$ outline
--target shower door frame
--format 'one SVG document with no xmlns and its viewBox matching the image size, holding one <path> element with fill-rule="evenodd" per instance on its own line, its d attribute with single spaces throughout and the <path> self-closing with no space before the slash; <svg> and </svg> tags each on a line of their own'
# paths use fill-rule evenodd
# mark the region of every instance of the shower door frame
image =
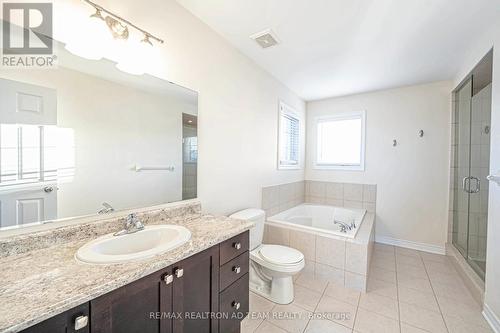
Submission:
<svg viewBox="0 0 500 333">
<path fill-rule="evenodd" d="M 474 74 L 471 72 L 453 92 L 453 112 L 454 116 L 453 123 L 454 128 L 452 144 L 454 150 L 452 156 L 452 188 L 453 194 L 452 207 L 453 215 L 451 240 L 453 245 L 457 250 L 466 260 L 469 265 L 478 275 L 483 281 L 485 276 L 486 254 L 484 253 L 484 265 L 477 264 L 477 261 L 483 261 L 480 257 L 481 245 L 479 242 L 481 236 L 478 229 L 475 235 L 471 235 L 471 221 L 473 217 L 478 228 L 481 222 L 481 215 L 486 215 L 486 226 L 488 206 L 487 205 L 484 213 L 482 209 L 481 197 L 478 198 L 474 197 L 474 201 L 479 200 L 479 211 L 472 212 L 471 205 L 471 195 L 478 195 L 476 196 L 484 195 L 483 191 L 488 192 L 488 181 L 480 174 L 475 174 L 483 166 L 479 160 L 479 168 L 476 161 L 473 160 L 473 144 L 478 145 L 474 141 L 473 135 L 482 134 L 482 130 L 483 122 L 480 126 L 480 132 L 473 133 L 473 127 L 478 125 L 474 123 L 473 118 L 477 116 L 477 112 L 484 112 L 484 110 L 475 110 L 473 98 L 489 85 L 481 88 L 481 91 L 476 91 L 474 84 Z M 470 95 L 467 119 L 460 119 L 464 112 L 460 113 L 460 107 L 463 105 L 460 99 L 460 92 L 470 83 Z M 462 238 L 463 228 L 464 211 L 459 208 L 466 208 L 466 220 L 465 242 Z M 460 141 L 465 133 L 467 137 L 466 143 L 468 147 L 466 149 L 462 149 Z M 476 237 L 476 252 L 471 251 L 471 237 Z M 464 131 L 461 121 L 465 121 L 468 128 Z M 464 200 L 464 193 L 466 193 L 466 200 Z M 491 126 L 491 121 L 489 121 L 488 127 Z M 464 151 L 467 155 L 464 160 Z M 465 175 L 463 169 L 467 170 Z M 491 95 L 489 101 L 491 104 Z M 490 141 L 488 145 L 492 145 Z"/>
</svg>

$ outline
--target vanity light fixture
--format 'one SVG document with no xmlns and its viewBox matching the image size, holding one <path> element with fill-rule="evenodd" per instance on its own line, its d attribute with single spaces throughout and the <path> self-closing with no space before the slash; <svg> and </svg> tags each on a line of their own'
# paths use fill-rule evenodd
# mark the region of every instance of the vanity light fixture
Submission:
<svg viewBox="0 0 500 333">
<path fill-rule="evenodd" d="M 145 73 L 144 65 L 150 62 L 149 58 L 152 54 L 153 42 L 164 44 L 163 40 L 116 14 L 89 0 L 82 0 L 86 3 L 90 5 L 95 9 L 95 13 L 90 16 L 90 21 L 88 21 L 87 33 L 72 40 L 66 44 L 66 49 L 72 53 L 90 60 L 99 60 L 106 56 L 112 60 L 118 61 L 116 67 L 122 71 L 136 75 L 140 75 Z M 132 40 L 130 28 L 143 35 L 142 39 Z"/>
<path fill-rule="evenodd" d="M 108 14 L 103 20 L 108 27 L 111 33 L 115 39 L 123 39 L 127 40 L 129 37 L 129 26 L 133 28 L 138 31 L 144 35 L 143 41 L 147 41 L 148 43 L 152 45 L 151 40 L 152 39 L 163 45 L 164 41 L 143 29 L 142 29 L 129 21 L 97 4 L 89 0 L 82 0 L 92 6 L 96 9 L 96 14 L 92 15 L 91 17 L 99 16 L 97 17 L 103 18 L 102 13 Z"/>
<path fill-rule="evenodd" d="M 119 21 L 110 16 L 107 16 L 105 20 L 106 24 L 111 32 L 113 37 L 116 39 L 128 39 L 129 35 L 129 31 L 127 26 L 123 24 Z"/>
<path fill-rule="evenodd" d="M 100 9 L 96 9 L 95 13 L 91 15 L 87 22 L 82 22 L 85 26 L 86 33 L 82 33 L 72 37 L 66 44 L 65 48 L 72 53 L 89 60 L 101 60 L 104 55 L 102 51 L 106 46 L 110 44 L 112 38 L 106 26 L 105 19 L 102 15 L 102 11 Z"/>
</svg>

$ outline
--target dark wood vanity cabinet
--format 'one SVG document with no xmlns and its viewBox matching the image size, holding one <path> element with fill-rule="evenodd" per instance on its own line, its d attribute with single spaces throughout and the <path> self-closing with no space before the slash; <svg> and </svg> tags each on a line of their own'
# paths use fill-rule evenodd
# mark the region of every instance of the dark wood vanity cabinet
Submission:
<svg viewBox="0 0 500 333">
<path fill-rule="evenodd" d="M 81 305 L 35 325 L 21 332 L 23 333 L 89 333 L 89 304 L 87 303 Z"/>
<path fill-rule="evenodd" d="M 92 300 L 91 301 L 23 331 L 23 333 L 199 333 L 235 333 L 240 331 L 240 322 L 248 313 L 249 286 L 248 281 L 248 231 L 211 248 L 185 259 L 180 262 L 138 280 Z M 88 325 L 78 330 L 74 330 L 76 317 L 88 319 Z"/>
<path fill-rule="evenodd" d="M 186 259 L 164 270 L 155 273 L 100 297 L 90 302 L 91 314 L 91 333 L 175 333 L 190 332 L 205 333 L 218 332 L 218 320 L 209 314 L 218 312 L 218 276 L 219 250 L 216 246 Z"/>
<path fill-rule="evenodd" d="M 182 317 L 173 319 L 173 333 L 193 332 L 206 333 L 214 333 L 218 332 L 218 319 L 212 315 L 217 313 L 219 308 L 218 298 L 219 290 L 219 247 L 217 246 L 197 254 L 182 261 L 174 266 L 174 272 L 178 272 L 182 268 L 182 278 L 175 278 L 172 290 L 172 305 L 173 313 L 178 314 L 182 314 Z"/>
<path fill-rule="evenodd" d="M 249 232 L 245 232 L 234 237 L 220 244 L 220 277 L 219 312 L 223 315 L 219 322 L 219 333 L 236 333 L 240 332 L 241 322 L 248 313 L 249 309 Z"/>
<path fill-rule="evenodd" d="M 167 269 L 157 272 L 118 289 L 95 299 L 90 301 L 91 317 L 91 333 L 125 333 L 129 332 L 158 333 L 170 333 L 172 321 L 167 317 L 160 317 L 163 312 L 170 313 L 172 308 L 171 299 L 173 278 L 172 278 L 171 267 Z M 169 275 L 172 279 L 171 283 L 167 285 L 165 281 Z"/>
</svg>

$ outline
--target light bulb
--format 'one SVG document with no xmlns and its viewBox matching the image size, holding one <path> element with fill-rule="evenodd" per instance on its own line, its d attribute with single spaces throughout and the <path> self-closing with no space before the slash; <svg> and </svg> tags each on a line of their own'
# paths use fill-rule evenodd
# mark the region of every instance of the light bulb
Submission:
<svg viewBox="0 0 500 333">
<path fill-rule="evenodd" d="M 78 26 L 83 27 L 77 31 L 72 38 L 66 45 L 65 48 L 72 53 L 81 57 L 92 60 L 101 60 L 106 54 L 109 43 L 112 38 L 110 32 L 107 27 L 104 19 L 101 14 L 101 11 L 97 9 L 95 14 L 94 14 L 81 25 Z"/>
<path fill-rule="evenodd" d="M 138 43 L 128 43 L 127 47 L 122 50 L 118 56 L 118 62 L 116 66 L 118 69 L 124 72 L 135 75 L 143 75 L 146 71 L 146 66 L 150 60 L 151 55 L 153 51 L 153 46 L 147 35 L 143 40 Z"/>
</svg>

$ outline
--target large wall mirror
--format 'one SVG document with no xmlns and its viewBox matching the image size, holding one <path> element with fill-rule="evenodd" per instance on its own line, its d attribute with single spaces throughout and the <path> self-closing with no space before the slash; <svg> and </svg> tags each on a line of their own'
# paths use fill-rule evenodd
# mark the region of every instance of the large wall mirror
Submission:
<svg viewBox="0 0 500 333">
<path fill-rule="evenodd" d="M 169 82 L 147 75 L 136 76 L 121 72 L 108 60 L 92 61 L 75 56 L 58 46 L 58 69 L 0 69 L 0 230 L 31 226 L 46 221 L 118 211 L 195 198 L 197 194 L 197 124 L 197 93 Z"/>
</svg>

